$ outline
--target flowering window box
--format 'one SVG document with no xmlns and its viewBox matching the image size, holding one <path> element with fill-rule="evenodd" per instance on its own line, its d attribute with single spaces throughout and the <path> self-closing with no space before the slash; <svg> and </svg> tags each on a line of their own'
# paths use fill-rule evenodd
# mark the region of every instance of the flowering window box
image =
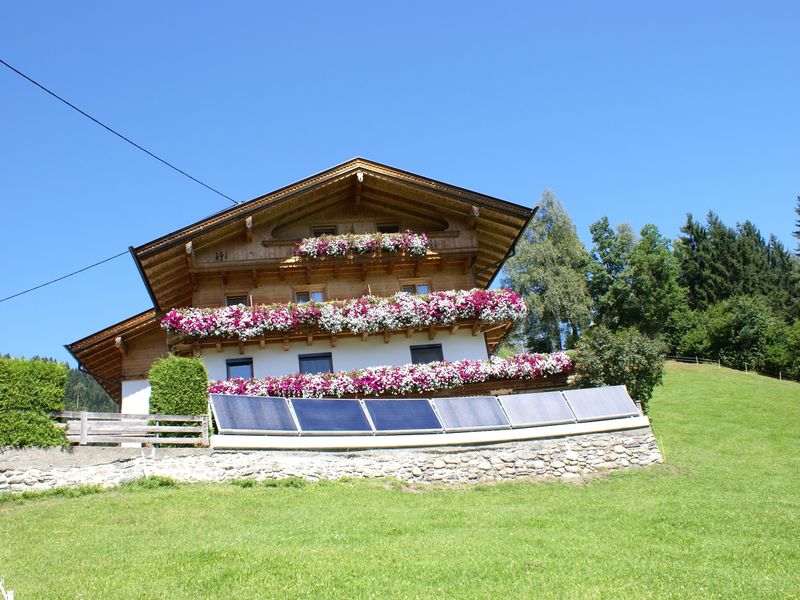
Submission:
<svg viewBox="0 0 800 600">
<path fill-rule="evenodd" d="M 364 255 L 386 253 L 402 253 L 412 256 L 424 256 L 430 246 L 428 237 L 424 233 L 417 234 L 409 230 L 403 233 L 381 233 L 359 234 L 327 235 L 303 239 L 298 244 L 295 254 L 301 257 L 313 259 L 333 256 Z"/>
<path fill-rule="evenodd" d="M 475 360 L 445 361 L 424 364 L 374 367 L 347 372 L 312 374 L 296 374 L 248 379 L 237 378 L 210 382 L 209 393 L 260 396 L 295 397 L 424 397 L 486 393 L 495 389 L 531 389 L 539 387 L 557 387 L 565 384 L 567 375 L 572 371 L 572 361 L 565 353 L 548 354 L 521 354 L 508 359 L 493 358 L 482 361 Z"/>
<path fill-rule="evenodd" d="M 521 297 L 510 290 L 486 290 L 475 289 L 440 292 L 418 295 L 401 292 L 389 298 L 366 296 L 355 299 L 317 303 L 260 305 L 249 307 L 241 305 L 216 308 L 184 308 L 171 310 L 162 318 L 162 326 L 168 333 L 193 340 L 238 340 L 243 341 L 293 333 L 309 333 L 367 335 L 376 333 L 454 325 L 467 321 L 481 325 L 507 325 L 526 316 L 526 306 Z"/>
</svg>

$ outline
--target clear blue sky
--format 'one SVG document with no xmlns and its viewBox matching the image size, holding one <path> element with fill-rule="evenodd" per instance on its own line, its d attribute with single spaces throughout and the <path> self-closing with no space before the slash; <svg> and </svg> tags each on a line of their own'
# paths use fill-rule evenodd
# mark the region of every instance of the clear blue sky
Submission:
<svg viewBox="0 0 800 600">
<path fill-rule="evenodd" d="M 5 3 L 0 11 L 0 57 L 150 149 L 240 201 L 251 198 L 358 155 L 526 205 L 533 205 L 546 187 L 554 191 L 572 215 L 582 238 L 588 242 L 588 225 L 603 215 L 638 229 L 649 221 L 674 238 L 688 211 L 700 216 L 712 208 L 730 225 L 748 218 L 793 248 L 792 227 L 800 174 L 800 3 L 670 2 L 471 3 L 457 2 L 336 3 L 72 2 Z M 2 214 L 0 298 L 150 240 L 230 204 L 128 146 L 0 66 L 0 195 Z M 0 353 L 68 358 L 62 346 L 151 306 L 131 258 L 123 257 L 79 276 L 0 305 Z"/>
</svg>

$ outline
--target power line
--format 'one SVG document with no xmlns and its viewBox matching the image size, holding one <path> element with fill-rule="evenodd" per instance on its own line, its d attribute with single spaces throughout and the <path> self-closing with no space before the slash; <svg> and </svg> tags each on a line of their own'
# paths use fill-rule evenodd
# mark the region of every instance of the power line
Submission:
<svg viewBox="0 0 800 600">
<path fill-rule="evenodd" d="M 127 250 L 120 253 L 97 262 L 65 275 L 41 284 L 17 293 L 4 298 L 0 299 L 0 303 L 1 303 L 44 287 L 80 273 L 87 270 L 105 263 L 129 253 Z"/>
<path fill-rule="evenodd" d="M 237 205 L 237 201 L 179 168 L 128 138 L 84 111 L 19 70 L 1 59 L 0 63 L 39 88 L 105 129 L 146 154 L 159 161 L 170 168 L 224 198 Z"/>
</svg>

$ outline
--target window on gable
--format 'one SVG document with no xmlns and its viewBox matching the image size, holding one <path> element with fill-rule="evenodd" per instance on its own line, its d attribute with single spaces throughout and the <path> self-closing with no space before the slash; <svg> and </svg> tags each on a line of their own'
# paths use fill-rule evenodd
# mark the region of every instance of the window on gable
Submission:
<svg viewBox="0 0 800 600">
<path fill-rule="evenodd" d="M 401 291 L 416 294 L 427 294 L 431 292 L 431 286 L 429 280 L 400 280 L 400 287 Z"/>
<path fill-rule="evenodd" d="M 398 224 L 390 224 L 384 223 L 382 224 L 377 224 L 377 231 L 380 233 L 397 233 L 401 230 Z"/>
<path fill-rule="evenodd" d="M 429 344 L 427 345 L 419 345 L 410 347 L 412 362 L 414 364 L 420 364 L 443 361 L 443 353 L 441 344 Z"/>
<path fill-rule="evenodd" d="M 247 295 L 231 295 L 226 297 L 226 306 L 235 306 L 241 304 L 245 306 L 249 304 Z"/>
<path fill-rule="evenodd" d="M 311 354 L 299 355 L 299 365 L 300 373 L 303 374 L 329 373 L 333 372 L 332 357 L 332 353 L 321 353 L 317 354 Z"/>
<path fill-rule="evenodd" d="M 302 304 L 310 302 L 325 302 L 325 294 L 323 289 L 311 289 L 309 290 L 295 291 L 295 303 Z"/>
<path fill-rule="evenodd" d="M 323 235 L 337 235 L 337 229 L 335 225 L 331 225 L 329 226 L 320 226 L 312 228 L 312 237 L 319 237 Z"/>
<path fill-rule="evenodd" d="M 236 378 L 253 378 L 253 358 L 238 358 L 236 359 L 230 359 L 226 360 L 227 379 Z"/>
</svg>

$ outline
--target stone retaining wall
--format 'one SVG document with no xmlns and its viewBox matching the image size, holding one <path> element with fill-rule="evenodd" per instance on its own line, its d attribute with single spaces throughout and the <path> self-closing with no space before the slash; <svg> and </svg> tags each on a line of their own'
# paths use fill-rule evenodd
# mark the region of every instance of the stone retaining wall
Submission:
<svg viewBox="0 0 800 600">
<path fill-rule="evenodd" d="M 217 451 L 206 449 L 135 449 L 76 447 L 69 450 L 5 450 L 0 453 L 0 493 L 90 484 L 113 486 L 145 476 L 161 475 L 183 482 L 220 482 L 243 478 L 262 480 L 299 476 L 311 481 L 322 479 L 390 477 L 409 482 L 461 484 L 531 478 L 580 482 L 584 477 L 618 469 L 642 467 L 662 462 L 662 457 L 650 428 L 636 430 L 481 446 L 389 450 L 369 450 L 353 452 L 271 451 Z"/>
</svg>

